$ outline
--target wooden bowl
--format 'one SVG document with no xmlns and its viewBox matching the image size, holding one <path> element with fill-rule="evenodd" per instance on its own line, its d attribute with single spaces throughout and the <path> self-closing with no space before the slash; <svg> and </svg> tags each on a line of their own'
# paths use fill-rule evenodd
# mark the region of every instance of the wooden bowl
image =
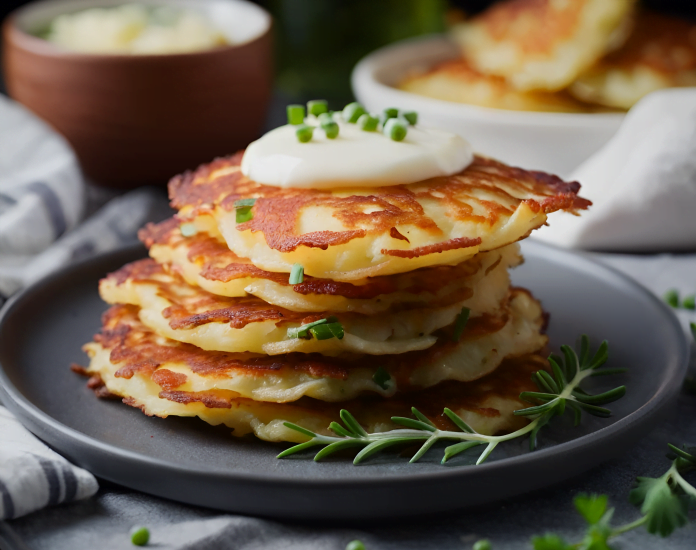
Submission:
<svg viewBox="0 0 696 550">
<path fill-rule="evenodd" d="M 167 4 L 204 11 L 234 43 L 217 49 L 185 54 L 163 55 L 96 55 L 70 52 L 35 36 L 58 15 L 87 8 L 121 5 L 124 0 L 42 0 L 25 5 L 9 16 L 3 27 L 5 78 L 10 95 L 33 111 L 65 136 L 74 148 L 87 176 L 100 184 L 125 188 L 146 184 L 163 184 L 174 174 L 244 147 L 259 135 L 263 126 L 270 97 L 272 70 L 271 17 L 264 9 L 243 0 L 137 0 L 141 4 L 155 5 Z"/>
</svg>

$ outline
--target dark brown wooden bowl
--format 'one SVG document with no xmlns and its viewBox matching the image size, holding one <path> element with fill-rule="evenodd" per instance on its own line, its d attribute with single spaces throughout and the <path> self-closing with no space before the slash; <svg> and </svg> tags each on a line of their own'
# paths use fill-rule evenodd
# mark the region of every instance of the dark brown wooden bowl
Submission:
<svg viewBox="0 0 696 550">
<path fill-rule="evenodd" d="M 124 0 L 42 0 L 24 6 L 9 16 L 3 27 L 3 65 L 9 93 L 64 135 L 75 149 L 86 175 L 99 184 L 125 188 L 146 184 L 164 184 L 172 175 L 221 155 L 243 148 L 261 133 L 270 97 L 272 70 L 271 18 L 262 8 L 243 0 L 168 0 L 167 3 L 206 10 L 222 30 L 234 36 L 235 30 L 247 38 L 233 45 L 195 53 L 167 55 L 93 55 L 66 51 L 34 35 L 59 14 L 96 6 L 122 5 Z M 138 0 L 146 4 L 163 4 L 156 0 Z"/>
</svg>

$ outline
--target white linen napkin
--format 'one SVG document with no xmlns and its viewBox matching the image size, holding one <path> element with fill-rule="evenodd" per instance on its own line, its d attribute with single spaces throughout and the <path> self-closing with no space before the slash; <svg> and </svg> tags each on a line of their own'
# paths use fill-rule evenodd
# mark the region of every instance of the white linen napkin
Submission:
<svg viewBox="0 0 696 550">
<path fill-rule="evenodd" d="M 11 265 L 19 266 L 34 254 L 43 250 L 64 233 L 68 231 L 79 222 L 83 214 L 85 203 L 85 184 L 75 155 L 65 139 L 21 105 L 0 94 L 0 266 Z"/>
<path fill-rule="evenodd" d="M 50 449 L 25 429 L 4 407 L 0 406 L 0 520 L 16 518 L 47 506 L 90 497 L 98 491 L 98 484 L 94 476 L 85 470 L 75 466 Z"/>
<path fill-rule="evenodd" d="M 564 213 L 554 214 L 549 227 L 542 228 L 533 235 L 538 239 L 562 246 L 611 251 L 638 252 L 666 250 L 696 250 L 696 88 L 674 88 L 651 93 L 640 101 L 630 110 L 618 132 L 603 148 L 579 167 L 568 179 L 580 181 L 582 187 L 580 195 L 593 201 L 593 206 L 579 217 Z"/>
</svg>

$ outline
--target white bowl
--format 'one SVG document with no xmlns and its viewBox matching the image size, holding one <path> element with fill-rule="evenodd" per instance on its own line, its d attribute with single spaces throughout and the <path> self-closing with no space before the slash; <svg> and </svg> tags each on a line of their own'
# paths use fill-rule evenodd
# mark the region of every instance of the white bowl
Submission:
<svg viewBox="0 0 696 550">
<path fill-rule="evenodd" d="M 433 35 L 397 43 L 373 52 L 358 63 L 352 74 L 352 84 L 355 97 L 370 111 L 378 111 L 390 107 L 416 110 L 419 114 L 419 123 L 458 133 L 470 141 L 477 152 L 511 164 L 566 176 L 610 139 L 623 121 L 625 115 L 620 113 L 562 113 L 514 111 L 481 107 L 434 99 L 399 90 L 395 86 L 411 71 L 424 70 L 441 61 L 458 57 L 458 48 L 443 36 Z"/>
</svg>

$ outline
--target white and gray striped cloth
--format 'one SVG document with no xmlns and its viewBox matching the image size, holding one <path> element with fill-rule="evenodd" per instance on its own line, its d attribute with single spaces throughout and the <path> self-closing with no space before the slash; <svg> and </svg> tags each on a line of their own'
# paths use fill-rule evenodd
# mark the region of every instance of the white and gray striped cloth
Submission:
<svg viewBox="0 0 696 550">
<path fill-rule="evenodd" d="M 136 242 L 137 230 L 148 221 L 159 221 L 171 214 L 164 191 L 152 188 L 142 188 L 117 197 L 115 192 L 96 188 L 85 184 L 74 154 L 65 140 L 27 110 L 0 94 L 0 304 L 9 296 L 64 265 L 89 256 Z M 91 496 L 99 489 L 95 478 L 88 472 L 74 466 L 44 445 L 19 424 L 7 410 L 0 406 L 0 520 L 18 517 L 47 506 Z"/>
<path fill-rule="evenodd" d="M 0 475 L 0 520 L 17 518 L 35 510 L 60 503 L 90 497 L 98 491 L 97 481 L 92 474 L 71 464 L 65 459 L 50 449 L 27 431 L 5 408 L 0 406 Z"/>
</svg>

